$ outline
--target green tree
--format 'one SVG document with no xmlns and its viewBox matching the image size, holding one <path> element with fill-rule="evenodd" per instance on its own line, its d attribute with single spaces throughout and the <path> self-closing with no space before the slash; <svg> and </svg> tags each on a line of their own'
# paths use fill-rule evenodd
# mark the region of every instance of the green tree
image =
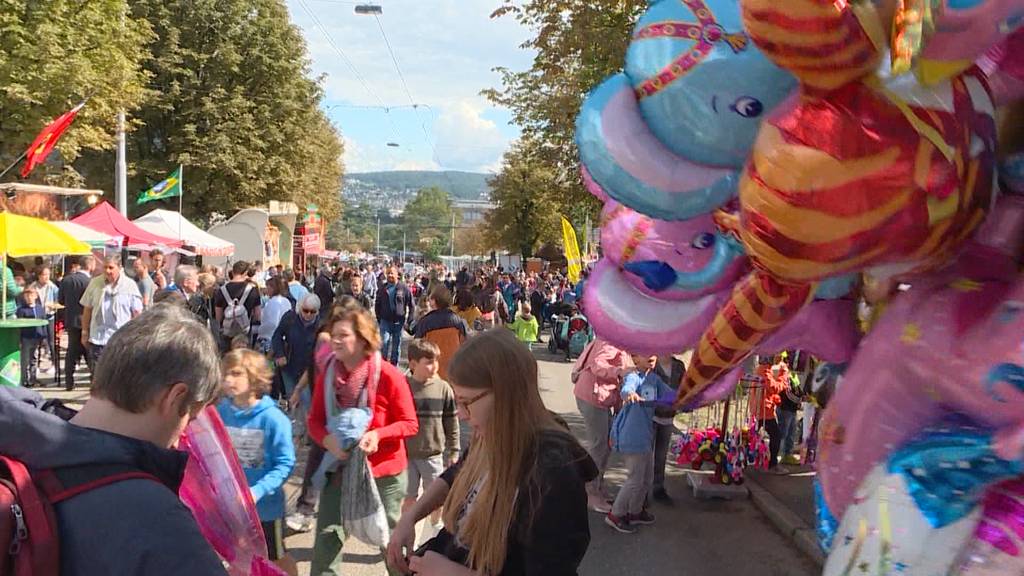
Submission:
<svg viewBox="0 0 1024 576">
<path fill-rule="evenodd" d="M 452 222 L 457 226 L 461 221 L 461 213 L 453 207 L 451 199 L 446 191 L 437 187 L 421 188 L 414 198 L 406 206 L 401 218 L 402 227 L 407 231 L 407 243 L 416 247 L 415 250 L 423 252 L 434 251 L 438 254 L 450 251 L 450 238 Z"/>
<path fill-rule="evenodd" d="M 57 146 L 63 161 L 41 166 L 32 173 L 31 180 L 76 185 L 81 177 L 69 166 L 83 151 L 113 148 L 118 109 L 135 110 L 146 101 L 148 73 L 142 66 L 148 56 L 147 45 L 154 37 L 147 21 L 127 17 L 127 0 L 0 0 L 0 101 L 0 169 L 7 166 L 26 149 L 43 126 L 87 97 L 89 101 Z M 112 181 L 112 163 L 105 184 Z M 13 170 L 4 179 L 13 180 L 16 174 Z"/>
<path fill-rule="evenodd" d="M 162 178 L 177 164 L 185 165 L 185 209 L 190 214 L 229 213 L 241 207 L 262 204 L 271 199 L 317 203 L 328 221 L 340 212 L 341 143 L 337 133 L 317 107 L 323 94 L 318 81 L 311 78 L 306 47 L 299 29 L 292 24 L 283 0 L 136 0 L 131 3 L 133 17 L 148 24 L 156 38 L 149 46 L 152 57 L 145 64 L 154 96 L 134 117 L 140 127 L 130 135 L 128 153 L 130 164 L 129 190 L 133 194 Z M 81 164 L 91 184 L 108 185 L 113 155 L 98 154 Z"/>
<path fill-rule="evenodd" d="M 535 160 L 545 165 L 566 183 L 562 205 L 574 208 L 566 211 L 596 213 L 598 204 L 585 190 L 579 178 L 579 160 L 574 142 L 575 120 L 585 95 L 607 76 L 621 70 L 633 25 L 648 3 L 644 0 L 504 0 L 491 17 L 512 17 L 536 34 L 521 46 L 536 53 L 531 69 L 519 72 L 497 67 L 502 79 L 502 88 L 483 91 L 491 101 L 512 111 L 514 122 L 522 129 L 524 138 L 540 144 L 532 147 Z"/>
<path fill-rule="evenodd" d="M 497 207 L 486 216 L 486 223 L 489 243 L 494 246 L 516 251 L 525 259 L 531 256 L 541 243 L 558 240 L 560 236 L 560 217 L 564 204 L 563 200 L 567 185 L 550 166 L 534 152 L 536 146 L 533 141 L 523 140 L 505 154 L 501 171 L 490 180 L 491 198 Z"/>
</svg>

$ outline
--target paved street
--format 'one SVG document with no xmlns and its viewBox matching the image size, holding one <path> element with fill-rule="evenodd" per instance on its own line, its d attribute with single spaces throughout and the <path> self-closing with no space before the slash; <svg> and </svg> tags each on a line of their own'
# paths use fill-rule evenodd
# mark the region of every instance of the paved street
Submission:
<svg viewBox="0 0 1024 576">
<path fill-rule="evenodd" d="M 670 465 L 667 482 L 669 490 L 676 499 L 675 507 L 656 505 L 653 509 L 658 522 L 634 535 L 620 535 L 603 524 L 601 515 L 591 514 L 591 546 L 579 572 L 583 575 L 649 576 L 654 575 L 718 576 L 809 576 L 817 572 L 812 564 L 757 511 L 749 500 L 735 501 L 697 501 L 687 489 L 684 472 Z M 577 431 L 582 425 L 571 391 L 569 376 L 571 365 L 560 358 L 550 356 L 544 347 L 536 346 L 535 353 L 539 360 L 541 392 L 548 407 L 562 415 Z M 378 576 L 385 573 L 380 554 L 356 541 L 346 543 L 348 569 L 345 576 Z M 312 534 L 297 534 L 287 539 L 287 545 L 299 562 L 300 575 L 308 576 L 312 545 Z M 47 395 L 77 402 L 85 401 L 88 394 L 82 389 L 72 393 L 46 391 Z M 608 476 L 614 486 L 624 480 L 618 460 L 613 456 L 613 468 Z M 299 480 L 293 476 L 288 489 L 293 498 Z M 302 473 L 299 465 L 295 474 Z"/>
</svg>

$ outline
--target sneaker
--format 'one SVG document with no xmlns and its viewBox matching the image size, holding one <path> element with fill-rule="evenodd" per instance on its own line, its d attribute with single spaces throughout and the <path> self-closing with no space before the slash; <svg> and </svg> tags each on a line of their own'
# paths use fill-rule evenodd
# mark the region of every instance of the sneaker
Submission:
<svg viewBox="0 0 1024 576">
<path fill-rule="evenodd" d="M 624 518 L 618 518 L 609 512 L 605 517 L 605 523 L 620 533 L 631 534 L 636 532 L 636 530 L 630 523 L 628 519 Z"/>
<path fill-rule="evenodd" d="M 669 505 L 674 505 L 674 501 L 664 488 L 658 488 L 653 491 L 653 499 L 664 504 Z"/>
<path fill-rule="evenodd" d="M 655 516 L 644 508 L 638 515 L 629 515 L 628 519 L 630 523 L 638 525 L 650 525 L 655 523 Z"/>
<path fill-rule="evenodd" d="M 781 463 L 787 465 L 798 466 L 801 464 L 799 455 L 794 454 L 790 454 L 781 458 Z"/>
<path fill-rule="evenodd" d="M 292 530 L 296 532 L 303 533 L 311 531 L 314 526 L 314 518 L 308 515 L 296 512 L 286 517 L 286 525 Z"/>
<path fill-rule="evenodd" d="M 606 514 L 610 513 L 611 509 L 611 505 L 601 497 L 588 496 L 588 507 L 593 511 L 597 513 Z"/>
</svg>

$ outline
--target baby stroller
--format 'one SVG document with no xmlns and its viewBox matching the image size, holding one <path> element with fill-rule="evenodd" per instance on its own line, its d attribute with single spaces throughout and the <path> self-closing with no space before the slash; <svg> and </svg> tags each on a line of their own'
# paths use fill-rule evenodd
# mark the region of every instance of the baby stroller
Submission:
<svg viewBox="0 0 1024 576">
<path fill-rule="evenodd" d="M 560 351 L 564 351 L 566 360 L 569 361 L 580 356 L 586 346 L 593 338 L 593 331 L 586 317 L 577 311 L 570 315 L 557 314 L 552 317 L 551 337 L 548 342 L 549 353 L 556 354 Z"/>
</svg>

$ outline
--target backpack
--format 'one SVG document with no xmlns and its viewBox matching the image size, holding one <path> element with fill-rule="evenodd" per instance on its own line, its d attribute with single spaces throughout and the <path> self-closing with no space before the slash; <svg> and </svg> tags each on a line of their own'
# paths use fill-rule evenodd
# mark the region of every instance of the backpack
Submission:
<svg viewBox="0 0 1024 576">
<path fill-rule="evenodd" d="M 129 479 L 147 479 L 160 483 L 158 479 L 150 474 L 121 465 L 102 465 L 67 468 L 68 476 L 75 476 L 74 482 L 62 482 L 53 470 L 31 471 L 18 460 L 0 454 L 0 546 L 6 547 L 6 554 L 0 556 L 0 574 L 7 576 L 56 576 L 60 573 L 59 536 L 54 505 L 91 490 Z"/>
<path fill-rule="evenodd" d="M 221 287 L 221 292 L 227 303 L 224 313 L 222 328 L 222 333 L 225 337 L 232 338 L 239 335 L 244 335 L 249 333 L 251 325 L 248 309 L 245 307 L 245 303 L 253 287 L 252 284 L 247 284 L 240 298 L 232 298 L 227 289 L 226 285 Z"/>
</svg>

